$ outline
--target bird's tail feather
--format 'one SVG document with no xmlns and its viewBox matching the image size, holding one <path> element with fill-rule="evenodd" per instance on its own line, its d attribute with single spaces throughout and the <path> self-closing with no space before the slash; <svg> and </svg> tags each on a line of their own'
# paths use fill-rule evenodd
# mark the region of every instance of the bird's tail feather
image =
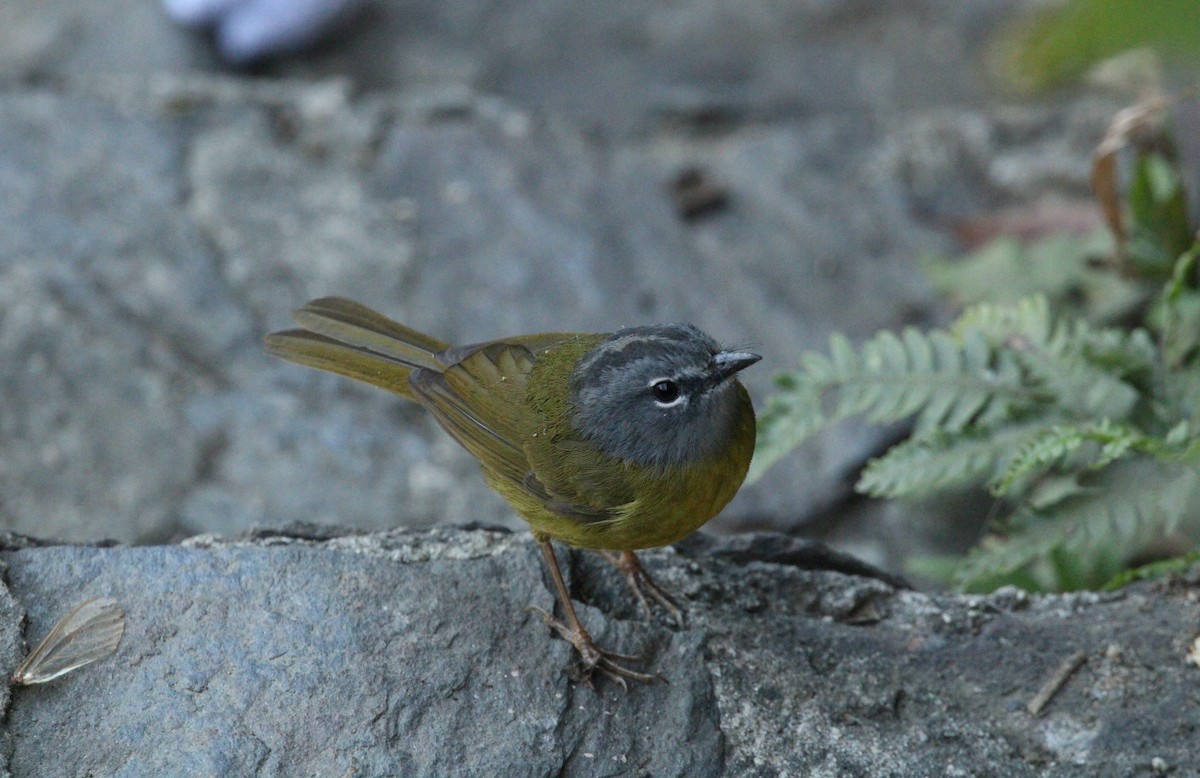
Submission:
<svg viewBox="0 0 1200 778">
<path fill-rule="evenodd" d="M 448 344 L 404 326 L 364 306 L 344 298 L 328 297 L 311 301 L 293 314 L 301 328 L 266 335 L 265 344 L 268 353 L 294 363 L 336 373 L 384 388 L 414 400 L 408 379 L 414 369 L 421 368 L 440 371 L 445 367 L 438 357 L 439 353 L 449 348 Z"/>
</svg>

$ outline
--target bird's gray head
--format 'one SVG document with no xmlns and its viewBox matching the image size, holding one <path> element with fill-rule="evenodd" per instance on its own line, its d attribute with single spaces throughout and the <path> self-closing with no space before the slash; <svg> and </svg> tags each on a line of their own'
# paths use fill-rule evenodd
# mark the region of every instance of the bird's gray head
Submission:
<svg viewBox="0 0 1200 778">
<path fill-rule="evenodd" d="M 638 464 L 660 466 L 701 460 L 728 444 L 740 412 L 741 393 L 735 390 L 735 373 L 761 359 L 758 355 L 736 351 L 723 351 L 713 338 L 688 323 L 627 328 L 612 334 L 582 359 L 572 374 L 573 423 L 576 431 L 603 453 Z"/>
</svg>

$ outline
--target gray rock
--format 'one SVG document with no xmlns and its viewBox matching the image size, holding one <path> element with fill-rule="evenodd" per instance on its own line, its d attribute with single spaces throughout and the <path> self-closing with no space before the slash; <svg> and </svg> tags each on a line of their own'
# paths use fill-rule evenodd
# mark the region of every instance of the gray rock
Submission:
<svg viewBox="0 0 1200 778">
<path fill-rule="evenodd" d="M 138 0 L 112 0 L 101 5 L 63 0 L 16 0 L 0 5 L 0 83 L 58 82 L 79 75 L 102 73 L 142 73 L 164 70 L 182 71 L 215 61 L 183 31 L 171 23 L 157 3 Z"/>
<path fill-rule="evenodd" d="M 173 504 L 200 467 L 202 440 L 180 431 L 184 425 L 182 396 L 228 382 L 219 358 L 246 329 L 249 322 L 229 303 L 213 265 L 193 229 L 176 216 L 183 180 L 178 176 L 183 138 L 174 124 L 151 117 L 130 118 L 105 103 L 36 93 L 0 96 L 0 223 L 0 360 L 9 367 L 0 374 L 0 440 L 6 453 L 0 468 L 0 510 L 8 527 L 49 536 L 101 537 L 110 532 L 127 538 L 160 536 L 172 523 Z"/>
<path fill-rule="evenodd" d="M 0 228 L 0 360 L 28 368 L 0 375 L 0 516 L 11 530 L 70 539 L 160 540 L 203 531 L 234 532 L 277 516 L 381 529 L 395 525 L 428 526 L 455 516 L 519 527 L 521 522 L 481 483 L 474 464 L 425 415 L 381 392 L 266 359 L 260 335 L 288 324 L 287 310 L 324 293 L 350 295 L 452 342 L 551 329 L 604 329 L 651 320 L 691 320 L 727 340 L 754 344 L 768 359 L 746 376 L 760 404 L 770 392 L 770 377 L 836 329 L 856 335 L 933 316 L 934 303 L 911 263 L 912 255 L 949 248 L 936 220 L 974 197 L 981 207 L 1078 189 L 1085 175 L 1090 127 L 1098 135 L 1107 117 L 1102 103 L 1079 101 L 1054 109 L 926 114 L 887 123 L 852 116 L 785 122 L 709 136 L 667 135 L 610 145 L 565 122 L 492 99 L 352 98 L 345 82 L 282 83 L 167 76 L 148 78 L 78 77 L 79 90 L 0 95 Z M 849 427 L 826 434 L 736 501 L 714 527 L 797 526 L 841 504 L 847 493 L 846 475 L 881 444 L 880 431 Z M 681 170 L 698 165 L 729 194 L 725 210 L 696 221 L 679 219 L 668 185 Z"/>
<path fill-rule="evenodd" d="M 724 126 L 790 117 L 919 109 L 937 105 L 981 103 L 989 94 L 979 42 L 1028 3 L 1009 0 L 841 0 L 803 3 L 763 0 L 731 6 L 692 0 L 661 6 L 627 2 L 551 5 L 533 0 L 516 0 L 484 6 L 469 0 L 379 1 L 333 45 L 302 59 L 290 59 L 268 66 L 267 72 L 285 75 L 346 74 L 369 89 L 457 88 L 497 96 L 535 111 L 564 116 L 580 124 L 622 134 L 652 131 L 663 126 Z"/>
<path fill-rule="evenodd" d="M 133 548 L 47 547 L 17 542 L 8 530 L 76 540 L 156 541 L 301 519 L 376 529 L 462 520 L 522 526 L 428 416 L 384 393 L 266 359 L 259 340 L 309 297 L 344 293 L 455 342 L 544 329 L 602 329 L 654 319 L 691 319 L 725 340 L 753 342 L 769 359 L 747 377 L 759 403 L 770 392 L 769 377 L 836 329 L 855 335 L 941 315 L 910 259 L 951 249 L 946 222 L 1003 207 L 1085 196 L 1088 155 L 1118 103 L 1060 94 L 1050 106 L 991 107 L 978 43 L 1025 0 L 756 1 L 731 13 L 710 3 L 636 4 L 379 0 L 340 44 L 258 70 L 268 78 L 222 75 L 204 39 L 175 30 L 152 1 L 19 0 L 0 4 L 0 382 L 0 521 L 7 588 L 0 596 L 0 663 L 17 665 L 24 608 L 30 644 L 87 596 L 116 595 L 129 613 L 125 642 L 116 656 L 45 686 L 4 690 L 0 766 L 17 775 L 783 775 L 1126 775 L 1164 768 L 1195 775 L 1196 670 L 1181 663 L 1198 617 L 1194 582 L 1140 586 L 1112 598 L 932 597 L 807 566 L 862 571 L 844 560 L 775 538 L 693 542 L 646 555 L 653 570 L 689 604 L 686 629 L 644 621 L 615 572 L 591 554 L 571 554 L 568 572 L 584 618 L 604 644 L 646 655 L 670 685 L 594 692 L 571 681 L 572 652 L 524 608 L 554 601 L 527 536 L 447 530 L 366 535 L 269 529 L 243 542 Z M 799 451 L 710 526 L 719 529 L 835 523 L 840 539 L 891 565 L 920 540 L 887 510 L 849 512 L 847 476 L 884 441 L 878 431 L 844 426 Z M 693 167 L 720 192 L 723 208 L 681 219 L 671 184 Z M 1066 655 L 1080 649 L 1089 657 L 1037 720 L 1022 707 Z"/>
<path fill-rule="evenodd" d="M 1157 757 L 1183 776 L 1196 773 L 1197 669 L 1182 662 L 1199 616 L 1195 578 L 1136 587 L 1117 594 L 1038 597 L 1008 589 L 988 597 L 931 596 L 894 588 L 879 580 L 799 567 L 823 554 L 776 535 L 724 544 L 710 539 L 645 555 L 650 567 L 686 604 L 689 622 L 682 630 L 642 618 L 617 572 L 593 554 L 563 555 L 582 617 L 604 645 L 646 656 L 669 683 L 622 691 L 606 680 L 591 689 L 570 679 L 575 661 L 567 644 L 551 637 L 528 605 L 551 608 L 554 599 L 528 535 L 448 530 L 298 539 L 283 533 L 235 543 L 200 537 L 182 546 L 129 548 L 51 547 L 4 551 L 9 594 L 29 613 L 28 639 L 33 642 L 80 599 L 116 596 L 127 612 L 126 634 L 117 655 L 43 686 L 15 689 L 5 725 L 12 747 L 7 767 L 16 775 L 585 775 L 879 775 L 1078 776 L 1139 774 Z M 1088 657 L 1037 718 L 1024 705 L 1075 649 Z M 19 610 L 10 604 L 0 616 L 0 630 L 11 636 L 19 629 Z M 10 672 L 17 659 L 10 647 L 0 654 Z"/>
<path fill-rule="evenodd" d="M 471 0 L 372 0 L 356 23 L 335 32 L 332 44 L 259 68 L 270 75 L 315 80 L 342 74 L 365 88 L 382 91 L 455 91 L 498 96 L 531 110 L 565 116 L 584 125 L 628 134 L 673 125 L 709 127 L 801 116 L 902 111 L 954 104 L 980 104 L 990 96 L 979 42 L 1030 2 L 1026 0 L 836 0 L 798 4 L 784 0 L 759 0 L 731 8 L 695 0 L 660 7 L 630 2 L 549 5 L 531 0 L 482 5 Z M 116 0 L 101 7 L 67 0 L 12 0 L 0 9 L 0 80 L 69 80 L 98 73 L 213 72 L 222 67 L 208 41 L 174 27 L 156 3 Z"/>
<path fill-rule="evenodd" d="M 545 3 L 377 2 L 339 43 L 247 73 L 223 75 L 203 40 L 174 29 L 154 3 L 15 2 L 0 12 L 0 245 L 0 363 L 19 367 L 0 374 L 0 527 L 71 540 L 164 541 L 206 531 L 230 533 L 275 520 L 313 520 L 372 529 L 427 526 L 463 518 L 520 528 L 522 523 L 478 479 L 476 466 L 424 414 L 378 391 L 268 360 L 259 340 L 311 296 L 346 294 L 449 340 L 460 342 L 549 329 L 606 329 L 653 320 L 692 320 L 727 341 L 754 344 L 767 358 L 746 376 L 760 405 L 771 392 L 770 378 L 837 329 L 857 336 L 942 315 L 911 260 L 920 253 L 953 251 L 946 222 L 979 211 L 1084 193 L 1088 156 L 1116 104 L 1067 95 L 1050 106 L 978 109 L 989 98 L 978 41 L 1025 6 L 1023 0 L 842 0 L 802 4 L 763 0 L 732 11 L 689 0 L 666 8 L 611 2 L 547 9 Z M 825 528 L 876 560 L 898 567 L 910 542 L 894 543 L 891 520 L 852 501 L 853 473 L 892 433 L 849 425 L 822 435 L 739 496 L 712 528 Z M 698 218 L 681 218 L 673 182 L 696 168 L 724 204 Z"/>
<path fill-rule="evenodd" d="M 4 588 L 0 595 L 0 665 L 9 673 L 16 668 L 24 654 L 22 643 L 22 632 L 25 616 L 24 611 L 14 598 L 8 589 Z M 13 746 L 12 734 L 5 726 L 0 731 L 0 774 L 9 775 Z M 0 695 L 0 711 L 7 711 L 12 701 L 12 685 L 6 682 L 4 690 Z M 7 568 L 0 562 L 0 575 L 6 576 Z"/>
</svg>

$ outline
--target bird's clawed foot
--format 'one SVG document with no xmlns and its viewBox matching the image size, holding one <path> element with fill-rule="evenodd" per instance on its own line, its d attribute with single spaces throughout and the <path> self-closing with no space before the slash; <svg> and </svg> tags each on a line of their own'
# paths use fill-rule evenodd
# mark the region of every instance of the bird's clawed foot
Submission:
<svg viewBox="0 0 1200 778">
<path fill-rule="evenodd" d="M 677 626 L 684 627 L 684 612 L 670 595 L 662 588 L 657 583 L 645 569 L 633 551 L 627 550 L 620 553 L 609 551 L 599 551 L 601 555 L 615 566 L 623 573 L 630 588 L 638 600 L 644 613 L 648 619 L 652 618 L 651 599 L 669 614 Z"/>
<path fill-rule="evenodd" d="M 541 615 L 547 625 L 575 647 L 584 662 L 584 679 L 590 686 L 592 677 L 597 672 L 607 675 L 617 682 L 627 691 L 626 679 L 647 683 L 666 680 L 659 676 L 643 673 L 630 669 L 616 661 L 643 661 L 637 657 L 603 650 L 598 647 L 579 619 L 566 586 L 550 540 L 544 537 L 538 537 L 537 541 L 545 559 L 559 599 L 567 618 L 566 623 L 558 620 L 550 613 L 534 606 L 528 608 Z"/>
<path fill-rule="evenodd" d="M 579 653 L 584 667 L 584 680 L 590 685 L 592 677 L 597 672 L 609 677 L 618 683 L 624 690 L 628 691 L 627 679 L 643 683 L 666 682 L 661 676 L 639 672 L 620 664 L 618 660 L 628 662 L 639 662 L 644 660 L 635 656 L 605 650 L 598 647 L 589 633 L 577 622 L 573 627 L 556 618 L 550 613 L 534 605 L 528 608 L 539 614 L 547 625 L 566 641 L 572 644 Z"/>
</svg>

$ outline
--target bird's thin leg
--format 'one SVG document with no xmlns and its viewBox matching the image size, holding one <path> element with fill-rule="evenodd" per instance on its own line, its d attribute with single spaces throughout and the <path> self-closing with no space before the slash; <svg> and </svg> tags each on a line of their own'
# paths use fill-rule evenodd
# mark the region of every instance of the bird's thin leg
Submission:
<svg viewBox="0 0 1200 778">
<path fill-rule="evenodd" d="M 637 598 L 647 618 L 651 618 L 652 614 L 649 600 L 653 600 L 668 612 L 678 626 L 684 626 L 684 613 L 674 599 L 662 588 L 655 581 L 642 565 L 633 550 L 625 550 L 619 554 L 609 551 L 599 551 L 603 556 L 623 573 L 630 588 Z"/>
<path fill-rule="evenodd" d="M 587 678 L 597 671 L 608 675 L 625 687 L 625 679 L 648 683 L 663 680 L 660 676 L 637 672 L 626 667 L 613 660 L 640 661 L 638 657 L 616 653 L 599 648 L 578 618 L 565 583 L 551 541 L 539 537 L 538 542 L 548 567 L 560 601 L 566 614 L 566 624 L 557 619 L 551 614 L 537 607 L 530 608 L 539 613 L 550 628 L 574 646 L 581 656 Z"/>
</svg>

